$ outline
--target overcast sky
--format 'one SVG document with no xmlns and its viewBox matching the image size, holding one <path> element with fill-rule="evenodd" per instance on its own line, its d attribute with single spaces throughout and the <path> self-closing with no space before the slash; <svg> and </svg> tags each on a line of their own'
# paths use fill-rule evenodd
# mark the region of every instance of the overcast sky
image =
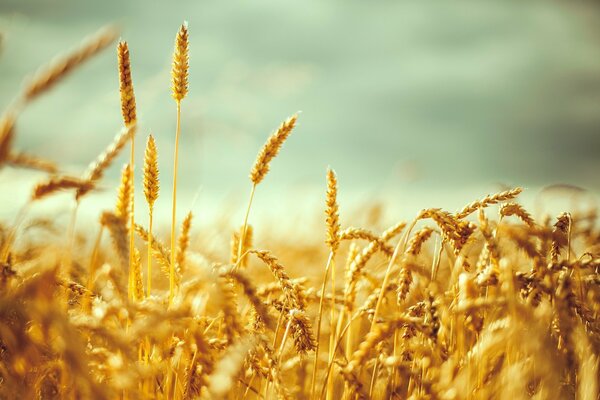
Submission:
<svg viewBox="0 0 600 400">
<path fill-rule="evenodd" d="M 189 22 L 191 46 L 190 93 L 183 103 L 180 176 L 181 190 L 191 197 L 200 190 L 207 196 L 244 198 L 249 188 L 247 174 L 259 148 L 273 129 L 293 112 L 301 111 L 298 127 L 273 165 L 262 189 L 263 198 L 277 199 L 281 194 L 323 189 L 327 165 L 336 169 L 346 196 L 362 193 L 362 199 L 386 193 L 442 193 L 476 187 L 489 188 L 503 184 L 537 188 L 565 182 L 596 191 L 600 188 L 600 8 L 591 2 L 529 1 L 458 2 L 454 1 L 278 1 L 179 1 L 175 3 L 141 0 L 84 2 L 72 0 L 3 1 L 0 7 L 0 31 L 3 37 L 0 59 L 0 107 L 6 106 L 19 88 L 21 80 L 54 55 L 75 46 L 81 38 L 108 23 L 117 23 L 130 46 L 140 125 L 138 144 L 140 160 L 146 135 L 152 131 L 158 142 L 163 188 L 170 188 L 176 107 L 170 96 L 170 64 L 174 37 L 183 19 Z M 52 92 L 37 100 L 21 117 L 17 147 L 59 161 L 67 170 L 80 172 L 110 141 L 121 125 L 115 51 L 111 48 L 80 69 Z M 107 179 L 116 179 L 121 165 L 115 165 Z"/>
</svg>

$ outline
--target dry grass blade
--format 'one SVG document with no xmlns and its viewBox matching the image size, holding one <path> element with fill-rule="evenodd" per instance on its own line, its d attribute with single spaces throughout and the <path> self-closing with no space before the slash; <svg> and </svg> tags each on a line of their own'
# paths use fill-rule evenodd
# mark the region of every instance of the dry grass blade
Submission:
<svg viewBox="0 0 600 400">
<path fill-rule="evenodd" d="M 41 68 L 31 79 L 27 81 L 23 90 L 25 101 L 30 101 L 52 87 L 74 69 L 112 43 L 118 36 L 118 31 L 113 27 L 108 26 L 102 29 L 90 37 L 84 40 L 80 46 L 65 56 L 56 59 L 48 65 Z"/>
</svg>

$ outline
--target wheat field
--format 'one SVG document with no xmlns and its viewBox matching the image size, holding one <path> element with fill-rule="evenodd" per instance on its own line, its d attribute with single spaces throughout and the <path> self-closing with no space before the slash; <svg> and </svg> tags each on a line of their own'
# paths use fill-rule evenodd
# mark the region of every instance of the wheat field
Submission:
<svg viewBox="0 0 600 400">
<path fill-rule="evenodd" d="M 214 238 L 194 229 L 194 214 L 177 208 L 178 148 L 188 89 L 190 36 L 185 22 L 175 35 L 170 84 L 174 108 L 163 117 L 174 119 L 173 148 L 158 148 L 153 136 L 137 125 L 135 78 L 128 45 L 114 27 L 106 27 L 88 38 L 76 48 L 40 68 L 24 84 L 0 119 L 0 165 L 38 170 L 45 174 L 13 219 L 0 225 L 0 398 L 133 399 L 564 399 L 600 400 L 600 232 L 595 211 L 533 216 L 519 203 L 520 187 L 483 196 L 454 211 L 426 207 L 410 220 L 399 220 L 384 229 L 354 225 L 338 199 L 338 181 L 334 169 L 324 170 L 322 227 L 301 243 L 268 233 L 251 213 L 255 194 L 268 184 L 268 173 L 285 154 L 284 143 L 306 116 L 290 113 L 258 149 L 255 163 L 249 167 L 248 202 L 237 206 L 245 213 L 237 228 L 215 227 L 221 233 Z M 23 110 L 98 52 L 116 46 L 123 128 L 81 175 L 66 175 L 53 161 L 15 149 L 18 122 Z M 97 211 L 95 226 L 77 226 L 78 206 L 100 187 L 107 169 L 125 160 L 113 203 Z M 53 215 L 32 219 L 28 216 L 32 206 L 64 191 L 72 195 L 74 205 L 67 228 L 56 226 Z M 173 188 L 161 188 L 161 164 L 174 163 Z M 171 215 L 153 214 L 158 198 L 171 202 Z M 155 221 L 169 223 L 170 233 L 155 232 Z M 135 159 L 135 146 L 145 146 L 144 159 Z M 145 200 L 147 207 L 133 207 L 135 197 Z M 140 181 L 143 192 L 133 190 Z"/>
</svg>

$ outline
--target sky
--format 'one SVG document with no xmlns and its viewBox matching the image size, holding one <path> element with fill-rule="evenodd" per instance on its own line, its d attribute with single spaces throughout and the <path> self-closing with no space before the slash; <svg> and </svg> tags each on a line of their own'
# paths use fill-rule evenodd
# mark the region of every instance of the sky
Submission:
<svg viewBox="0 0 600 400">
<path fill-rule="evenodd" d="M 593 2 L 541 1 L 491 1 L 485 2 L 316 0 L 294 1 L 179 1 L 175 3 L 143 0 L 88 2 L 70 0 L 2 1 L 0 5 L 0 107 L 4 109 L 18 92 L 23 79 L 53 57 L 77 45 L 81 39 L 107 24 L 116 24 L 130 48 L 140 127 L 137 144 L 140 166 L 146 136 L 151 132 L 157 139 L 163 191 L 161 206 L 169 206 L 175 122 L 175 104 L 170 95 L 170 66 L 175 34 L 183 20 L 188 21 L 190 33 L 190 89 L 182 104 L 182 126 L 179 179 L 182 202 L 191 207 L 230 207 L 242 213 L 250 186 L 247 173 L 266 138 L 287 116 L 300 111 L 298 124 L 257 193 L 262 211 L 296 209 L 322 202 L 328 165 L 338 173 L 341 199 L 352 205 L 383 201 L 414 211 L 427 206 L 455 207 L 500 188 L 519 185 L 530 189 L 532 194 L 549 185 L 570 184 L 596 193 L 600 187 L 600 7 Z M 28 108 L 19 120 L 16 147 L 58 162 L 66 172 L 78 174 L 108 145 L 121 125 L 115 49 L 110 47 Z M 108 172 L 104 196 L 111 199 L 125 155 Z M 39 179 L 39 175 L 21 175 L 7 169 L 0 171 L 0 184 Z M 5 192 L 0 198 L 1 204 L 15 204 L 15 197 Z"/>
</svg>

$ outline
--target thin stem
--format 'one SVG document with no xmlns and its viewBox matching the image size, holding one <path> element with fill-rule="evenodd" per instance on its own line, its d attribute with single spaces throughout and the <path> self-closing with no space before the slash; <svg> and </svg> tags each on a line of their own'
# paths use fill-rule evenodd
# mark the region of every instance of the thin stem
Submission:
<svg viewBox="0 0 600 400">
<path fill-rule="evenodd" d="M 92 289 L 94 278 L 95 278 L 96 264 L 99 248 L 102 237 L 104 227 L 102 225 L 98 232 L 94 245 L 90 261 L 88 281 L 87 289 L 91 291 Z"/>
<path fill-rule="evenodd" d="M 238 249 L 237 260 L 241 260 L 241 259 L 243 244 L 245 241 L 247 230 L 247 224 L 252 203 L 256 187 L 256 183 L 255 185 L 254 183 L 251 189 L 249 200 L 243 223 L 242 229 L 242 233 L 239 240 Z"/>
<path fill-rule="evenodd" d="M 317 318 L 316 346 L 315 351 L 315 355 L 312 378 L 311 383 L 311 392 L 310 399 L 314 398 L 314 393 L 316 381 L 320 343 L 321 324 L 325 294 L 325 290 L 331 264 L 333 258 L 333 254 L 334 253 L 330 252 L 324 274 L 319 305 L 319 312 Z"/>
<path fill-rule="evenodd" d="M 91 256 L 90 261 L 88 276 L 87 288 L 90 294 L 85 298 L 84 309 L 91 313 L 91 294 L 93 291 L 94 280 L 96 271 L 96 264 L 98 253 L 99 248 L 101 241 L 104 227 L 101 226 L 98 232 L 93 248 Z"/>
<path fill-rule="evenodd" d="M 349 316 L 349 320 L 348 322 L 341 331 L 340 336 L 335 345 L 334 350 L 334 354 L 337 352 L 342 342 L 344 336 L 351 325 L 357 318 L 361 316 L 361 314 L 357 312 L 356 314 Z M 327 382 L 332 370 L 333 362 L 329 362 L 327 369 L 325 380 L 321 390 L 320 398 L 323 398 L 325 394 L 325 390 L 327 386 Z M 346 361 L 348 361 L 350 357 L 346 356 Z"/>
<path fill-rule="evenodd" d="M 331 313 L 330 330 L 329 353 L 329 363 L 333 363 L 334 356 L 336 336 L 336 326 L 335 311 L 336 303 L 335 305 L 336 284 L 335 261 L 335 253 L 333 253 L 331 259 L 331 293 L 332 297 L 331 302 Z M 330 375 L 328 378 L 327 395 L 328 400 L 332 399 L 334 386 L 333 385 L 333 380 Z"/>
<path fill-rule="evenodd" d="M 134 294 L 135 292 L 134 287 L 134 283 L 135 279 L 133 275 L 134 253 L 134 198 L 135 200 L 134 192 L 135 188 L 134 171 L 135 149 L 135 135 L 131 135 L 130 158 L 130 180 L 131 184 L 130 213 L 129 240 L 129 283 L 128 287 L 129 296 L 130 300 L 134 299 Z"/>
<path fill-rule="evenodd" d="M 18 228 L 25 218 L 28 210 L 32 203 L 31 200 L 24 205 L 20 208 L 16 216 L 14 221 L 13 226 L 10 230 L 3 244 L 1 261 L 6 261 L 10 252 L 10 249 L 16 236 Z"/>
<path fill-rule="evenodd" d="M 75 230 L 78 206 L 80 201 L 76 200 L 72 213 L 68 228 L 67 235 L 67 243 L 66 254 L 63 261 L 64 263 L 64 270 L 65 276 L 69 279 L 70 274 L 71 270 L 72 258 L 74 242 Z"/>
<path fill-rule="evenodd" d="M 147 242 L 148 249 L 147 272 L 147 297 L 150 297 L 151 293 L 152 268 L 152 238 L 153 232 L 152 234 L 153 228 L 153 209 L 154 208 L 150 207 L 149 212 L 149 217 L 148 240 L 148 244 Z"/>
<path fill-rule="evenodd" d="M 284 347 L 288 337 L 292 321 L 294 317 L 290 315 L 288 318 L 289 318 L 280 346 L 279 351 L 277 362 L 277 365 L 281 365 L 281 361 L 284 349 Z"/>
<path fill-rule="evenodd" d="M 169 284 L 169 305 L 171 304 L 174 296 L 175 284 L 175 260 L 176 256 L 175 251 L 175 237 L 176 215 L 176 205 L 177 183 L 178 159 L 178 147 L 180 132 L 180 116 L 181 110 L 180 101 L 177 101 L 177 109 L 176 132 L 175 144 L 174 159 L 173 192 L 172 190 L 172 211 L 171 234 L 171 254 L 170 261 Z"/>
</svg>

